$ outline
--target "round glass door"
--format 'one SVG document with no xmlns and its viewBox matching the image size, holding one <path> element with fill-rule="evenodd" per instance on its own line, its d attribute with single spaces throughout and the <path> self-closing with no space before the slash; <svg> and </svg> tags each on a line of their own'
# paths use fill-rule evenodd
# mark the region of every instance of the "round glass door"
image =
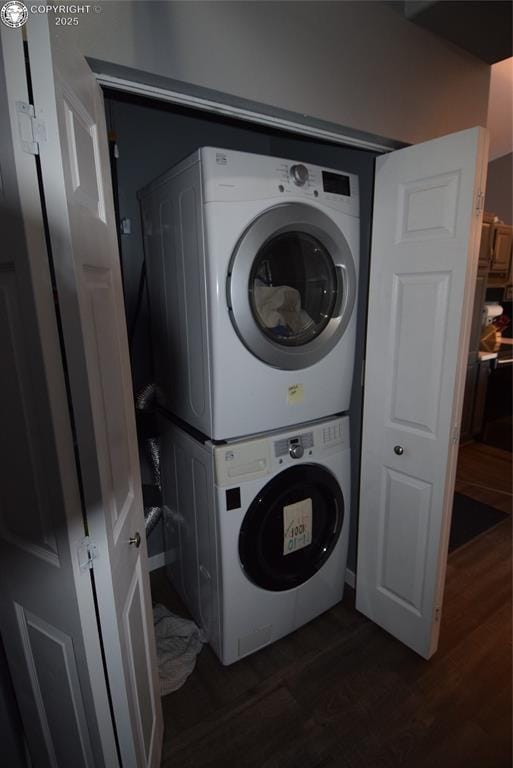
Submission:
<svg viewBox="0 0 513 768">
<path fill-rule="evenodd" d="M 342 528 L 344 516 L 344 500 L 340 487 L 333 475 L 326 469 L 317 465 L 304 464 L 285 470 L 266 485 L 252 503 L 245 516 L 239 534 L 239 556 L 241 565 L 248 578 L 255 584 L 267 590 L 282 591 L 296 587 L 305 582 L 319 570 L 330 556 L 338 540 Z"/>
<path fill-rule="evenodd" d="M 249 293 L 251 309 L 256 322 L 261 331 L 277 344 L 292 346 L 308 344 L 325 329 L 334 312 L 338 293 L 337 276 L 332 257 L 321 241 L 306 231 L 287 231 L 268 239 L 257 253 L 253 263 L 249 283 Z"/>
<path fill-rule="evenodd" d="M 356 294 L 356 273 L 350 248 L 344 236 L 333 220 L 317 208 L 299 203 L 290 203 L 269 209 L 251 223 L 237 245 L 230 264 L 227 285 L 228 308 L 234 328 L 245 345 L 258 358 L 272 366 L 289 370 L 307 367 L 318 361 L 334 347 L 346 328 L 353 310 Z"/>
</svg>

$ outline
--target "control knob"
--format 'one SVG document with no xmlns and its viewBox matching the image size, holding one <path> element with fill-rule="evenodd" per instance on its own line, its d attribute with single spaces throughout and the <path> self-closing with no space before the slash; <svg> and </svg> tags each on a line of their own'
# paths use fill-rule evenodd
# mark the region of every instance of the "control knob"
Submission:
<svg viewBox="0 0 513 768">
<path fill-rule="evenodd" d="M 295 185 L 299 186 L 303 186 L 308 180 L 309 175 L 308 170 L 305 165 L 301 164 L 296 164 L 290 167 L 290 175 L 292 180 Z"/>
<path fill-rule="evenodd" d="M 303 454 L 304 454 L 304 450 L 303 446 L 299 443 L 290 446 L 289 451 L 291 458 L 296 459 L 302 458 Z"/>
</svg>

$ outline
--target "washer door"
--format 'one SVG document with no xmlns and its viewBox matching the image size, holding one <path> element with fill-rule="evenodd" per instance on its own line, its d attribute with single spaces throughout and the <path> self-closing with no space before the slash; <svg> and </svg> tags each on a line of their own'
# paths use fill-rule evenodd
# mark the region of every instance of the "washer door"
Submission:
<svg viewBox="0 0 513 768">
<path fill-rule="evenodd" d="M 352 313 L 356 296 L 356 272 L 350 248 L 341 231 L 329 217 L 321 211 L 305 204 L 291 203 L 271 208 L 252 222 L 238 242 L 230 263 L 227 285 L 227 299 L 231 320 L 241 340 L 254 355 L 264 362 L 280 369 L 291 370 L 305 368 L 317 362 L 333 348 L 344 332 Z"/>
<path fill-rule="evenodd" d="M 328 470 L 318 465 L 304 464 L 286 469 L 267 484 L 253 501 L 244 518 L 239 535 L 239 556 L 241 565 L 247 576 L 254 584 L 268 590 L 281 591 L 293 588 L 307 581 L 320 569 L 330 556 L 342 530 L 344 515 L 344 498 L 338 482 Z"/>
</svg>

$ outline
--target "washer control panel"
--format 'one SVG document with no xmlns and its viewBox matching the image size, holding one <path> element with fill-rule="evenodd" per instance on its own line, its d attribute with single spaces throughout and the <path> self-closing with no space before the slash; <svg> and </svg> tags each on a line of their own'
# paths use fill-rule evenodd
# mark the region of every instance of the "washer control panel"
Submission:
<svg viewBox="0 0 513 768">
<path fill-rule="evenodd" d="M 275 467 L 282 467 L 289 466 L 297 461 L 317 461 L 324 456 L 340 450 L 349 446 L 349 418 L 346 416 L 310 426 L 307 431 L 301 431 L 284 436 L 278 436 L 271 444 Z"/>
<path fill-rule="evenodd" d="M 249 439 L 241 441 L 236 440 L 226 443 L 212 445 L 214 456 L 216 485 L 221 486 L 237 485 L 260 478 L 264 478 L 271 474 L 301 462 L 310 462 L 322 461 L 323 457 L 349 449 L 349 416 L 344 416 L 327 422 L 323 421 L 305 426 L 298 431 L 286 434 L 275 433 L 263 438 Z"/>
<path fill-rule="evenodd" d="M 309 432 L 278 440 L 274 444 L 275 457 L 278 458 L 289 455 L 293 459 L 298 459 L 303 457 L 306 450 L 313 448 L 314 442 L 313 432 Z"/>
</svg>

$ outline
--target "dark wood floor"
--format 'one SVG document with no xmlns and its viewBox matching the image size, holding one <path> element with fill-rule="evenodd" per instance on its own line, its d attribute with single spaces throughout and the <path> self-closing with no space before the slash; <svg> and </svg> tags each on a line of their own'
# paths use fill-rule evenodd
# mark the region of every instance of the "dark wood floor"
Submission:
<svg viewBox="0 0 513 768">
<path fill-rule="evenodd" d="M 458 492 L 496 508 L 508 514 L 512 514 L 513 453 L 478 442 L 473 442 L 461 447 L 459 451 L 456 484 L 455 490 Z"/>
<path fill-rule="evenodd" d="M 208 646 L 201 653 L 195 670 L 182 689 L 162 699 L 166 727 L 162 766 L 169 768 L 379 768 L 402 766 L 417 768 L 510 768 L 511 763 L 511 518 L 454 552 L 449 559 L 440 645 L 437 654 L 427 663 L 356 612 L 352 590 L 347 590 L 343 603 L 286 638 L 229 667 L 222 667 Z M 152 573 L 152 597 L 176 610 L 176 598 L 171 593 L 162 570 Z"/>
</svg>

